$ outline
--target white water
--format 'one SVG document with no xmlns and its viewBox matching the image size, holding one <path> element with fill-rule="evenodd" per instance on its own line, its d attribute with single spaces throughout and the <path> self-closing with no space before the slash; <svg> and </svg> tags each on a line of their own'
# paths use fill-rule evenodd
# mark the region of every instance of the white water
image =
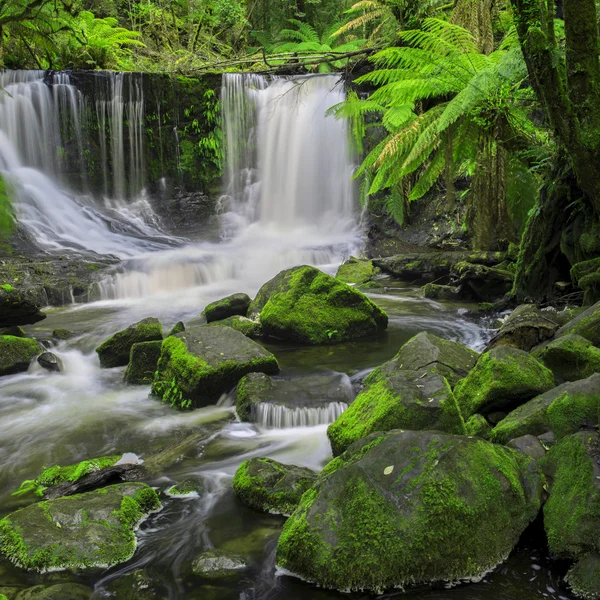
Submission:
<svg viewBox="0 0 600 600">
<path fill-rule="evenodd" d="M 348 407 L 347 403 L 337 402 L 332 402 L 326 405 L 318 407 L 303 407 L 289 408 L 284 406 L 271 403 L 261 403 L 253 404 L 251 411 L 252 420 L 262 427 L 280 429 L 295 427 L 313 427 L 319 425 L 326 425 L 334 422 Z"/>
</svg>

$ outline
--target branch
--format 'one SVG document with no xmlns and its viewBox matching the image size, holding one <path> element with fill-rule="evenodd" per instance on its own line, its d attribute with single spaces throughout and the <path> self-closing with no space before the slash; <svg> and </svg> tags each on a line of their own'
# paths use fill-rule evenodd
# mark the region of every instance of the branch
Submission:
<svg viewBox="0 0 600 600">
<path fill-rule="evenodd" d="M 48 0 L 34 0 L 29 4 L 19 13 L 11 14 L 13 15 L 0 16 L 0 27 L 8 23 L 17 22 L 25 20 L 32 16 L 33 12 L 38 8 L 41 8 L 50 1 Z"/>
</svg>

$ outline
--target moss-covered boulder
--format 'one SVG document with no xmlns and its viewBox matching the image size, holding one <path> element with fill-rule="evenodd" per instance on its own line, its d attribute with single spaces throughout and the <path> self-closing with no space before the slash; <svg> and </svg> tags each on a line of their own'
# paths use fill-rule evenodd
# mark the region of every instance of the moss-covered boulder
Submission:
<svg viewBox="0 0 600 600">
<path fill-rule="evenodd" d="M 502 345 L 514 347 L 527 352 L 531 351 L 534 347 L 544 342 L 552 337 L 558 328 L 557 324 L 550 318 L 544 314 L 534 305 L 521 305 L 514 310 L 505 320 L 497 333 L 488 345 L 488 349 Z"/>
<path fill-rule="evenodd" d="M 577 316 L 559 329 L 556 333 L 556 337 L 568 334 L 572 334 L 579 335 L 587 339 L 596 346 L 600 346 L 600 301 Z"/>
<path fill-rule="evenodd" d="M 550 449 L 542 466 L 551 484 L 549 497 L 544 507 L 544 524 L 550 552 L 556 556 L 569 559 L 578 559 L 592 552 L 600 552 L 600 433 L 593 431 L 587 431 L 574 434 L 563 439 Z"/>
<path fill-rule="evenodd" d="M 0 336 L 0 376 L 13 374 L 21 372 L 27 371 L 32 360 L 44 351 L 43 347 L 36 340 L 32 339 L 13 336 Z"/>
<path fill-rule="evenodd" d="M 164 600 L 165 594 L 163 585 L 155 580 L 146 569 L 140 568 L 126 573 L 119 577 L 108 582 L 107 586 L 107 590 L 115 600 Z"/>
<path fill-rule="evenodd" d="M 253 338 L 262 337 L 262 329 L 259 322 L 243 316 L 233 316 L 226 319 L 212 322 L 207 325 L 210 326 L 226 326 L 238 331 L 248 337 Z"/>
<path fill-rule="evenodd" d="M 298 507 L 285 524 L 277 549 L 276 562 L 280 568 L 323 587 L 345 591 L 370 590 L 377 592 L 394 587 L 477 578 L 504 561 L 529 523 L 536 517 L 541 504 L 543 479 L 533 461 L 517 452 L 479 439 L 432 432 L 393 431 L 386 434 L 375 434 L 350 447 L 347 452 L 327 465 L 313 486 L 304 494 Z"/>
<path fill-rule="evenodd" d="M 288 515 L 292 513 L 299 503 L 303 493 L 313 484 L 316 478 L 316 473 L 307 468 L 294 465 L 287 465 L 268 458 L 255 458 L 246 461 L 240 465 L 233 479 L 233 488 L 235 493 L 244 504 L 256 510 L 267 513 Z"/>
<path fill-rule="evenodd" d="M 462 413 L 465 419 L 476 413 L 488 414 L 497 410 L 509 410 L 554 387 L 554 378 L 552 372 L 528 353 L 508 346 L 500 346 L 482 354 L 473 370 L 456 385 L 454 392 Z"/>
<path fill-rule="evenodd" d="M 435 283 L 429 283 L 422 287 L 423 297 L 435 300 L 456 301 L 460 299 L 460 287 L 456 286 L 433 284 Z"/>
<path fill-rule="evenodd" d="M 554 373 L 556 384 L 587 378 L 594 373 L 600 372 L 600 349 L 596 348 L 590 341 L 579 335 L 567 334 L 557 338 L 532 354 Z"/>
<path fill-rule="evenodd" d="M 22 591 L 16 596 L 15 600 L 88 600 L 93 597 L 94 590 L 86 586 L 74 583 L 59 583 L 52 585 L 38 585 Z"/>
<path fill-rule="evenodd" d="M 169 496 L 177 498 L 185 498 L 198 497 L 204 492 L 204 485 L 202 480 L 189 478 L 169 487 L 165 492 Z"/>
<path fill-rule="evenodd" d="M 192 562 L 192 572 L 196 575 L 200 576 L 206 579 L 224 579 L 238 575 L 247 568 L 246 562 L 242 556 L 230 552 L 218 550 L 211 550 L 202 553 Z"/>
<path fill-rule="evenodd" d="M 236 293 L 207 305 L 202 314 L 206 317 L 207 322 L 219 321 L 234 316 L 246 316 L 252 299 L 246 293 Z"/>
<path fill-rule="evenodd" d="M 242 334 L 229 327 L 197 327 L 176 335 L 167 337 L 163 342 L 155 379 L 152 387 L 153 393 L 174 406 L 184 407 L 209 405 L 218 399 L 220 395 L 232 389 L 243 376 L 251 372 L 262 372 L 268 374 L 275 374 L 280 370 L 276 358 L 269 352 Z"/>
<path fill-rule="evenodd" d="M 9 327 L 0 328 L 0 336 L 11 336 L 25 338 L 29 337 L 25 331 L 21 326 L 13 326 Z"/>
<path fill-rule="evenodd" d="M 594 374 L 587 379 L 563 384 L 533 399 L 512 411 L 507 417 L 498 423 L 492 432 L 491 439 L 497 443 L 505 443 L 512 439 L 527 435 L 539 436 L 551 430 L 557 439 L 573 433 L 584 427 L 594 427 L 599 423 L 600 395 L 600 374 Z"/>
<path fill-rule="evenodd" d="M 498 268 L 486 266 L 482 264 L 474 264 L 470 262 L 461 262 L 454 265 L 451 272 L 455 285 L 459 285 L 465 290 L 470 290 L 475 298 L 484 302 L 492 302 L 502 297 L 509 292 L 512 288 L 514 276 L 512 272 Z"/>
<path fill-rule="evenodd" d="M 158 340 L 155 341 L 134 343 L 131 348 L 129 362 L 125 371 L 124 379 L 127 384 L 136 385 L 148 384 L 152 383 L 161 353 L 162 341 Z"/>
<path fill-rule="evenodd" d="M 270 413 L 279 413 L 284 421 L 287 414 L 292 421 L 297 413 L 305 412 L 308 416 L 306 409 L 317 409 L 315 411 L 336 412 L 331 405 L 339 405 L 337 412 L 342 413 L 353 400 L 355 395 L 351 382 L 347 375 L 339 373 L 321 374 L 290 378 L 273 378 L 261 373 L 251 373 L 240 380 L 236 388 L 236 411 L 241 421 L 260 422 L 260 415 L 268 417 Z M 280 426 L 291 426 L 293 423 L 279 423 Z M 270 426 L 277 426 L 274 422 Z"/>
<path fill-rule="evenodd" d="M 155 491 L 143 483 L 126 483 L 107 487 L 91 492 L 32 504 L 9 515 L 0 521 L 0 553 L 16 565 L 26 569 L 40 571 L 97 567 L 105 568 L 124 562 L 133 556 L 136 546 L 135 530 L 141 521 L 152 511 L 161 507 Z"/>
<path fill-rule="evenodd" d="M 565 580 L 570 586 L 575 595 L 586 600 L 596 600 L 600 599 L 600 553 L 590 553 L 579 560 L 569 571 Z"/>
<path fill-rule="evenodd" d="M 70 339 L 74 336 L 74 333 L 69 330 L 62 328 L 58 328 L 53 330 L 52 335 L 53 338 L 60 341 L 64 341 Z"/>
<path fill-rule="evenodd" d="M 479 354 L 457 342 L 447 340 L 426 332 L 421 332 L 412 338 L 401 347 L 395 358 L 399 368 L 407 370 L 436 372 L 445 377 L 452 386 L 467 375 L 473 368 L 477 362 Z"/>
<path fill-rule="evenodd" d="M 591 259 L 579 262 L 572 266 L 570 273 L 573 283 L 584 291 L 584 304 L 587 305 L 593 304 L 600 299 L 600 258 L 596 257 Z"/>
<path fill-rule="evenodd" d="M 416 430 L 433 429 L 455 433 L 464 433 L 464 423 L 447 379 L 438 373 L 425 371 L 403 370 L 402 365 L 398 358 L 394 358 L 371 373 L 364 381 L 365 387 L 346 411 L 333 423 L 328 427 L 327 433 L 335 456 L 339 455 L 353 443 L 375 432 L 396 429 L 405 429 Z"/>
<path fill-rule="evenodd" d="M 9 283 L 0 283 L 0 327 L 9 327 L 17 325 L 24 325 L 36 323 L 46 318 L 46 315 L 40 311 L 40 308 L 46 304 L 43 299 L 43 295 L 29 289 L 25 286 L 18 288 Z"/>
<path fill-rule="evenodd" d="M 388 317 L 384 312 L 362 293 L 329 275 L 309 266 L 301 266 L 281 272 L 273 279 L 265 284 L 259 291 L 249 310 L 249 317 L 259 316 L 264 335 L 306 344 L 328 344 L 357 339 L 383 331 L 387 327 Z"/>
<path fill-rule="evenodd" d="M 157 318 L 147 318 L 115 334 L 96 348 L 100 363 L 101 368 L 109 368 L 128 365 L 132 346 L 137 343 L 161 340 L 163 339 L 162 327 Z"/>
<path fill-rule="evenodd" d="M 185 325 L 182 321 L 178 321 L 169 332 L 168 335 L 169 336 L 184 332 L 186 329 Z"/>
<path fill-rule="evenodd" d="M 352 257 L 340 266 L 337 271 L 336 278 L 345 283 L 359 285 L 366 283 L 372 280 L 380 271 L 370 260 L 362 260 Z"/>
<path fill-rule="evenodd" d="M 492 428 L 488 421 L 481 414 L 473 414 L 465 423 L 465 434 L 468 436 L 476 436 L 486 440 L 490 438 L 492 430 Z"/>
</svg>

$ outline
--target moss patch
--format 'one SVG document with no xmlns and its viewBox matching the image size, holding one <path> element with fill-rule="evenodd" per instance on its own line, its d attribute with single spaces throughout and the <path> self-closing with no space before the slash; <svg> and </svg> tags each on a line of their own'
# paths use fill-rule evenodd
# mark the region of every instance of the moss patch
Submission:
<svg viewBox="0 0 600 600">
<path fill-rule="evenodd" d="M 5 335 L 0 337 L 0 376 L 12 374 L 27 371 L 32 360 L 38 355 L 44 351 L 43 347 L 34 339 Z"/>
<path fill-rule="evenodd" d="M 361 260 L 351 257 L 348 261 L 340 266 L 337 271 L 336 278 L 345 283 L 350 284 L 364 284 L 371 281 L 372 278 L 380 272 L 378 268 L 374 266 L 370 260 Z"/>
<path fill-rule="evenodd" d="M 161 353 L 162 341 L 158 340 L 156 341 L 142 342 L 133 344 L 130 351 L 130 358 L 124 377 L 125 382 L 131 385 L 151 384 L 154 378 L 154 374 L 156 370 Z"/>
</svg>

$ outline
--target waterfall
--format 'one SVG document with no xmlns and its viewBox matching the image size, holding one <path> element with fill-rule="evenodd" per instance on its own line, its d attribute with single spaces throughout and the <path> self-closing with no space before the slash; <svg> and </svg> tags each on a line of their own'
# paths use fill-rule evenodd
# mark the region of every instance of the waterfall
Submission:
<svg viewBox="0 0 600 600">
<path fill-rule="evenodd" d="M 323 406 L 317 407 L 305 407 L 289 408 L 285 406 L 269 403 L 260 402 L 252 405 L 251 414 L 251 420 L 264 428 L 274 428 L 276 429 L 298 427 L 308 427 L 333 423 L 348 407 L 347 403 L 337 402 L 332 402 Z"/>
</svg>

